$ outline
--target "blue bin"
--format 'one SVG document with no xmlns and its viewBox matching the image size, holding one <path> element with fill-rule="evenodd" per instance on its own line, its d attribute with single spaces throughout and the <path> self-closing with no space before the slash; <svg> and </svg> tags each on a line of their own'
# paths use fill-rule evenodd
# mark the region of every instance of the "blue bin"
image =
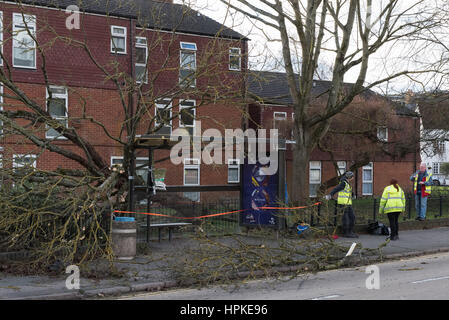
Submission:
<svg viewBox="0 0 449 320">
<path fill-rule="evenodd" d="M 135 220 L 135 218 L 133 217 L 117 217 L 116 216 L 115 221 L 126 222 L 134 222 Z"/>
</svg>

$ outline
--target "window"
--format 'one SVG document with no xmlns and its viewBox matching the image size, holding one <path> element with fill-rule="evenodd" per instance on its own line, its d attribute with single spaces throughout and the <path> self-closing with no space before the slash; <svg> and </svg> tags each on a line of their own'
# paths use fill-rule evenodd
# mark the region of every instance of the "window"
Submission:
<svg viewBox="0 0 449 320">
<path fill-rule="evenodd" d="M 136 53 L 135 72 L 136 82 L 140 83 L 143 81 L 144 83 L 148 83 L 148 75 L 147 68 L 148 54 L 147 39 L 142 37 L 136 37 Z"/>
<path fill-rule="evenodd" d="M 157 103 L 156 102 L 155 114 L 156 118 L 155 119 L 155 127 L 157 127 L 162 124 L 163 124 L 160 129 L 155 132 L 155 133 L 160 134 L 171 135 L 172 127 L 172 105 L 170 100 L 164 100 Z"/>
<path fill-rule="evenodd" d="M 115 26 L 111 26 L 111 52 L 113 53 L 122 54 L 126 54 L 126 43 L 127 31 L 126 27 Z"/>
<path fill-rule="evenodd" d="M 36 20 L 35 16 L 18 14 L 14 13 L 13 16 L 13 67 L 30 68 L 36 68 L 36 44 L 33 38 L 36 36 Z"/>
<path fill-rule="evenodd" d="M 321 161 L 310 161 L 309 170 L 309 193 L 310 197 L 317 197 L 317 191 L 319 187 L 321 184 Z"/>
<path fill-rule="evenodd" d="M 189 135 L 193 136 L 194 135 L 196 111 L 195 107 L 196 103 L 194 100 L 184 100 L 180 102 L 180 107 L 179 126 L 185 128 L 186 128 L 189 133 Z"/>
<path fill-rule="evenodd" d="M 344 161 L 338 161 L 337 164 L 338 168 L 337 173 L 338 176 L 342 176 L 346 171 L 346 162 Z"/>
<path fill-rule="evenodd" d="M 377 136 L 380 141 L 387 142 L 388 140 L 388 128 L 386 127 L 378 127 L 377 130 Z"/>
<path fill-rule="evenodd" d="M 200 167 L 199 160 L 197 159 L 184 159 L 184 185 L 200 185 Z M 200 192 L 184 192 L 184 197 L 185 197 L 193 201 L 200 201 Z"/>
<path fill-rule="evenodd" d="M 443 154 L 445 151 L 445 141 L 443 140 L 439 140 L 433 145 L 435 145 L 434 150 L 436 154 Z"/>
<path fill-rule="evenodd" d="M 279 139 L 279 149 L 282 150 L 286 150 L 286 142 L 285 142 L 288 137 L 288 133 L 289 129 L 287 127 L 287 113 L 285 112 L 274 112 L 273 117 L 273 127 L 274 129 L 278 129 Z"/>
<path fill-rule="evenodd" d="M 68 106 L 68 95 L 67 88 L 61 87 L 50 86 L 49 90 L 50 92 L 47 92 L 47 111 L 49 112 L 53 119 L 57 120 L 60 124 L 67 128 L 68 126 L 68 112 L 67 114 Z M 56 139 L 66 139 L 56 129 L 51 128 L 46 131 L 46 138 Z M 50 93 L 52 94 L 50 98 Z"/>
<path fill-rule="evenodd" d="M 229 51 L 229 70 L 238 71 L 242 70 L 241 69 L 241 49 L 239 48 L 230 48 Z"/>
<path fill-rule="evenodd" d="M 187 86 L 196 87 L 196 79 L 195 75 L 196 69 L 196 52 L 197 48 L 195 43 L 191 43 L 181 42 L 180 47 L 181 45 L 180 58 L 180 68 L 179 83 L 183 86 Z"/>
<path fill-rule="evenodd" d="M 440 165 L 442 164 L 438 163 L 433 163 L 432 169 L 432 173 L 436 175 L 440 174 Z"/>
<path fill-rule="evenodd" d="M 240 169 L 239 160 L 237 159 L 229 159 L 228 162 L 228 183 L 239 183 L 240 181 Z"/>
<path fill-rule="evenodd" d="M 0 10 L 0 52 L 3 53 L 3 14 Z M 0 65 L 4 64 L 3 63 L 1 56 L 0 57 Z"/>
<path fill-rule="evenodd" d="M 135 169 L 136 167 L 135 173 L 135 177 L 134 181 L 136 186 L 145 186 L 147 185 L 148 177 L 148 158 L 142 157 L 138 157 L 137 159 L 136 157 Z M 111 159 L 111 166 L 115 166 L 122 167 L 123 163 L 123 157 L 119 156 L 112 156 Z"/>
<path fill-rule="evenodd" d="M 36 155 L 26 154 L 28 155 L 19 154 L 15 154 L 17 155 L 13 155 L 13 167 L 15 172 L 17 172 L 20 170 L 32 169 L 36 168 Z"/>
<path fill-rule="evenodd" d="M 362 185 L 362 195 L 373 195 L 373 163 L 370 163 L 362 168 L 363 173 L 362 174 L 362 180 L 363 178 Z"/>
</svg>

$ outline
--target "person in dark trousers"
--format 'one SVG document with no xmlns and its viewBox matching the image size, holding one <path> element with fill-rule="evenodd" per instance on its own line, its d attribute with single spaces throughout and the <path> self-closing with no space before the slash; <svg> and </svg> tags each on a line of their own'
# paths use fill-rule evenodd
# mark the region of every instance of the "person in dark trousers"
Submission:
<svg viewBox="0 0 449 320">
<path fill-rule="evenodd" d="M 426 217 L 427 203 L 428 196 L 431 194 L 432 178 L 432 174 L 426 170 L 426 164 L 422 163 L 420 166 L 420 170 L 411 175 L 410 180 L 414 182 L 415 203 L 416 213 L 417 211 L 417 216 L 416 220 L 424 221 Z"/>
<path fill-rule="evenodd" d="M 343 237 L 352 238 L 358 238 L 358 235 L 354 233 L 355 220 L 355 216 L 352 205 L 352 200 L 354 196 L 352 189 L 351 183 L 354 178 L 353 172 L 349 171 L 343 175 L 339 185 L 332 190 L 329 194 L 325 196 L 325 200 L 330 200 L 338 192 L 337 204 L 340 210 L 343 210 L 342 226 L 343 228 Z"/>
<path fill-rule="evenodd" d="M 385 188 L 382 195 L 379 207 L 379 214 L 387 214 L 390 224 L 390 240 L 399 240 L 398 232 L 399 230 L 399 225 L 398 223 L 399 215 L 405 211 L 406 206 L 406 202 L 405 195 L 403 191 L 399 185 L 397 180 L 393 178 L 390 182 L 390 185 Z"/>
</svg>

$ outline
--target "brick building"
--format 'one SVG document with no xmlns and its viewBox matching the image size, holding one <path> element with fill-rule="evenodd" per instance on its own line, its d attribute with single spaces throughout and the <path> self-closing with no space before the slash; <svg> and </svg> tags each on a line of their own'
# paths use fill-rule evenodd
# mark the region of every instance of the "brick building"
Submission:
<svg viewBox="0 0 449 320">
<path fill-rule="evenodd" d="M 216 128 L 224 132 L 224 128 L 240 128 L 244 127 L 242 97 L 245 91 L 244 82 L 247 65 L 247 38 L 190 8 L 167 1 L 159 2 L 144 0 L 83 1 L 79 13 L 65 11 L 74 1 L 60 0 L 25 0 L 20 2 L 0 1 L 0 39 L 3 60 L 0 67 L 26 96 L 66 127 L 76 129 L 79 136 L 89 142 L 106 165 L 120 164 L 124 147 L 119 143 L 126 140 L 126 125 L 123 121 L 126 112 L 137 105 L 145 105 L 145 113 L 142 117 L 137 134 L 145 134 L 151 126 L 160 125 L 159 132 L 168 133 L 179 127 L 184 127 L 192 134 L 199 135 L 197 124 L 201 121 L 201 131 Z M 166 169 L 165 184 L 170 185 L 221 185 L 238 183 L 235 167 L 226 158 L 223 165 L 206 166 L 193 159 L 175 167 L 168 159 L 169 150 L 155 153 L 156 166 Z M 82 168 L 80 162 L 69 159 L 56 152 L 44 151 L 35 143 L 17 135 L 5 134 L 0 142 L 2 166 L 20 166 L 28 162 L 43 170 L 53 170 L 57 168 Z M 33 133 L 40 143 L 48 143 L 83 157 L 87 157 L 84 150 L 56 130 L 33 124 Z M 25 110 L 18 94 L 0 83 L 3 94 L 3 112 Z M 141 85 L 141 95 L 122 95 L 120 90 L 132 85 Z M 138 166 L 147 155 L 145 150 L 137 153 Z M 191 198 L 198 200 L 198 194 L 189 194 Z M 129 77 L 137 80 L 131 84 Z M 3 130 L 8 131 L 6 123 Z"/>
<path fill-rule="evenodd" d="M 322 183 L 329 188 L 334 184 L 327 185 L 338 173 L 347 170 L 356 163 L 365 163 L 355 171 L 355 183 L 354 190 L 358 196 L 380 196 L 385 186 L 389 184 L 391 178 L 395 177 L 406 191 L 411 191 L 409 177 L 416 169 L 416 163 L 420 163 L 419 148 L 419 119 L 416 113 L 402 105 L 393 102 L 371 91 L 368 91 L 356 97 L 344 113 L 336 116 L 332 123 L 330 131 L 322 140 L 321 148 L 317 148 L 312 152 L 309 167 L 309 194 L 314 197 L 317 193 L 317 189 Z M 251 117 L 250 127 L 278 128 L 281 136 L 288 141 L 285 146 L 287 163 L 287 187 L 290 191 L 293 153 L 292 155 L 293 140 L 291 128 L 293 119 L 293 108 L 285 73 L 271 72 L 256 72 L 250 71 L 248 90 L 255 101 L 249 105 L 249 113 Z M 324 96 L 331 86 L 331 82 L 316 80 L 313 85 L 312 104 L 318 108 L 325 104 Z"/>
</svg>

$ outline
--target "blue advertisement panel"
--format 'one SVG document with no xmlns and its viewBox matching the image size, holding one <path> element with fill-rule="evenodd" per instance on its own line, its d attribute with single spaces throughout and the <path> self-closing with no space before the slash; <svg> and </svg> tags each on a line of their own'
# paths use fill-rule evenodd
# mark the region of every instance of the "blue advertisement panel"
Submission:
<svg viewBox="0 0 449 320">
<path fill-rule="evenodd" d="M 278 218 L 274 215 L 279 213 L 275 210 L 265 210 L 259 208 L 263 207 L 277 207 L 278 195 L 278 185 L 279 181 L 277 173 L 273 175 L 265 175 L 265 168 L 267 167 L 259 164 L 247 164 L 245 163 L 243 167 L 243 209 L 247 210 L 243 212 L 241 223 L 245 226 L 261 226 L 274 227 L 278 226 Z"/>
</svg>

